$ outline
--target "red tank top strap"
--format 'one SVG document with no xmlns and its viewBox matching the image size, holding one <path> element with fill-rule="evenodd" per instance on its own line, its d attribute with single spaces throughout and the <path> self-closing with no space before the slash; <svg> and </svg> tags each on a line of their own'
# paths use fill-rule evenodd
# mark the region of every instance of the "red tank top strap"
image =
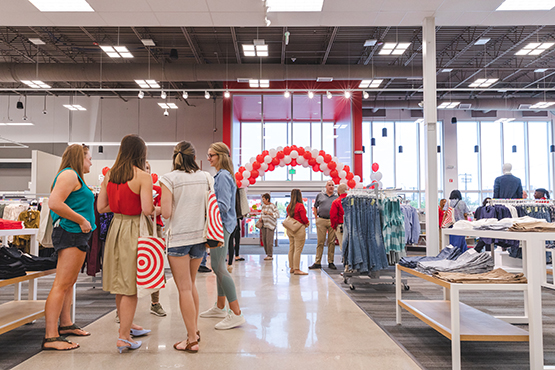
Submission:
<svg viewBox="0 0 555 370">
<path fill-rule="evenodd" d="M 131 216 L 140 215 L 142 210 L 141 206 L 140 195 L 133 192 L 129 187 L 128 183 L 120 184 L 116 184 L 109 182 L 107 186 L 108 199 L 111 211 L 113 212 Z"/>
</svg>

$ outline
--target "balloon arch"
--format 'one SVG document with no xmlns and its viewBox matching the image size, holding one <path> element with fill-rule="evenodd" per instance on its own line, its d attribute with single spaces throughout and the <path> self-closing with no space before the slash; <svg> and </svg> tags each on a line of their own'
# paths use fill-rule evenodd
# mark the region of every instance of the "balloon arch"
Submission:
<svg viewBox="0 0 555 370">
<path fill-rule="evenodd" d="M 330 176 L 332 181 L 336 184 L 344 183 L 350 188 L 362 188 L 361 178 L 351 172 L 350 167 L 340 162 L 337 157 L 333 157 L 322 150 L 314 149 L 308 147 L 299 147 L 292 145 L 293 146 L 279 147 L 275 149 L 265 150 L 255 158 L 251 158 L 249 162 L 239 168 L 235 175 L 236 183 L 239 188 L 245 188 L 256 183 L 258 177 L 262 177 L 266 172 L 273 171 L 276 167 L 293 166 L 311 167 L 314 172 L 322 172 L 326 176 Z"/>
</svg>

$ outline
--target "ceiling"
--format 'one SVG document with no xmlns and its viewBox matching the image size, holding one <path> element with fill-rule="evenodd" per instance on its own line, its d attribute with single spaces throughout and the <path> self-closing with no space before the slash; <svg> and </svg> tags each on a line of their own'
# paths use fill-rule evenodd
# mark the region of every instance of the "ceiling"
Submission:
<svg viewBox="0 0 555 370">
<path fill-rule="evenodd" d="M 310 90 L 317 77 L 334 77 L 330 89 L 337 89 L 339 81 L 356 81 L 367 78 L 384 79 L 378 91 L 370 91 L 370 100 L 401 100 L 420 101 L 422 97 L 422 19 L 427 16 L 436 17 L 437 83 L 439 97 L 451 99 L 503 98 L 508 99 L 555 99 L 555 46 L 537 56 L 516 56 L 516 52 L 530 42 L 555 42 L 555 10 L 544 12 L 494 12 L 503 0 L 460 1 L 444 0 L 325 0 L 323 11 L 318 13 L 267 13 L 272 26 L 264 27 L 265 11 L 261 0 L 121 0 L 117 1 L 89 0 L 94 13 L 41 13 L 28 1 L 0 0 L 0 94 L 44 94 L 44 90 L 27 91 L 21 80 L 40 79 L 53 87 L 49 93 L 57 95 L 72 94 L 77 90 L 90 95 L 118 95 L 123 98 L 135 96 L 139 87 L 133 80 L 151 78 L 161 82 L 164 89 L 198 91 L 232 88 L 248 89 L 248 84 L 237 84 L 237 78 L 266 78 L 271 80 L 270 89 L 282 89 L 284 81 L 304 81 L 299 85 Z M 264 39 L 269 48 L 269 58 L 243 57 L 242 44 L 252 44 L 254 39 Z M 112 59 L 102 52 L 98 45 L 125 45 L 135 57 L 131 59 Z M 411 42 L 410 46 L 402 56 L 382 56 L 379 52 L 384 42 Z M 479 78 L 498 78 L 498 82 L 489 89 L 470 89 L 469 84 Z M 152 39 L 156 45 L 147 49 L 140 39 Z M 36 47 L 30 40 L 38 37 L 47 44 Z M 473 45 L 480 38 L 491 39 L 486 45 Z M 377 40 L 377 45 L 365 47 L 364 42 L 369 39 Z M 177 58 L 170 56 L 172 49 L 177 52 Z M 544 72 L 533 72 L 540 68 L 548 69 Z M 286 31 L 291 34 L 286 43 Z M 346 88 L 358 88 L 355 83 Z"/>
</svg>

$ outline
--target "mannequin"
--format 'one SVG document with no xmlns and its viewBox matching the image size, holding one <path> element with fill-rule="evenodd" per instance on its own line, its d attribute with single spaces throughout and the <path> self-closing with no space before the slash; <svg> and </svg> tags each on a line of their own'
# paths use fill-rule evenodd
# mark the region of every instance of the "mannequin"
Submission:
<svg viewBox="0 0 555 370">
<path fill-rule="evenodd" d="M 510 163 L 505 163 L 503 166 L 503 175 L 496 178 L 494 184 L 494 198 L 499 199 L 522 199 L 523 193 L 521 181 L 519 178 L 511 174 L 512 166 Z"/>
</svg>

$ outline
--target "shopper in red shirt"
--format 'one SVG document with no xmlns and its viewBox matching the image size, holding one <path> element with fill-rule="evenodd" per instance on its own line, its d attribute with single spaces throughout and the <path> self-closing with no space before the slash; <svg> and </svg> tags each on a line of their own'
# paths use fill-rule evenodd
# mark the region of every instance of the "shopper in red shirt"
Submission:
<svg viewBox="0 0 555 370">
<path fill-rule="evenodd" d="M 348 188 L 346 184 L 340 184 L 337 189 L 339 197 L 333 201 L 330 210 L 330 215 L 331 227 L 335 230 L 340 249 L 342 249 L 343 234 L 344 212 L 341 201 L 343 199 L 347 196 L 346 192 Z"/>
<path fill-rule="evenodd" d="M 295 233 L 287 231 L 290 243 L 289 254 L 289 260 L 290 272 L 296 275 L 307 275 L 309 274 L 300 270 L 300 258 L 306 239 L 306 229 L 309 225 L 309 221 L 307 217 L 307 213 L 303 203 L 302 194 L 299 189 L 292 189 L 291 193 L 290 202 L 287 208 L 287 215 L 295 219 L 303 225 Z"/>
</svg>

